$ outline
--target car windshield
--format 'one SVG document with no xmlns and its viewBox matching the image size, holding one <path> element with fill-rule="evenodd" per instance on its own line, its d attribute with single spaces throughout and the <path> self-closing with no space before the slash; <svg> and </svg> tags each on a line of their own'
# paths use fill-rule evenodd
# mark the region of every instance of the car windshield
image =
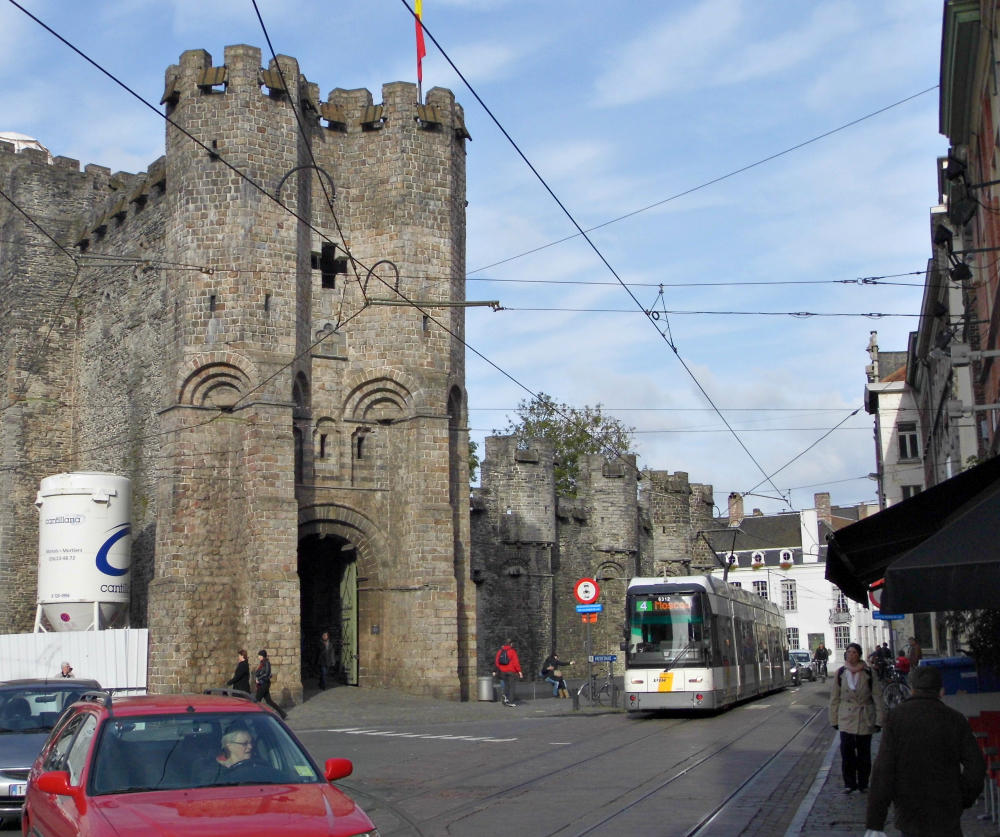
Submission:
<svg viewBox="0 0 1000 837">
<path fill-rule="evenodd" d="M 93 795 L 225 785 L 298 784 L 325 781 L 305 752 L 270 712 L 249 713 L 208 713 L 109 718 L 103 724 L 93 758 L 88 787 Z"/>
<path fill-rule="evenodd" d="M 76 701 L 82 692 L 80 688 L 72 689 L 60 688 L 56 686 L 40 684 L 41 685 L 0 689 L 0 735 L 30 732 L 49 732 L 55 724 L 65 707 Z"/>
<path fill-rule="evenodd" d="M 801 663 L 804 662 L 808 663 L 810 659 L 808 652 L 802 651 L 791 651 L 790 654 L 793 661 Z"/>
</svg>

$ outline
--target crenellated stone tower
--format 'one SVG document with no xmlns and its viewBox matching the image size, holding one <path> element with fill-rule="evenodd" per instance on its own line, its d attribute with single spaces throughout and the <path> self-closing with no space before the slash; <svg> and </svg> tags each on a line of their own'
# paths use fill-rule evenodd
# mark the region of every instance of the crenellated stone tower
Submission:
<svg viewBox="0 0 1000 837">
<path fill-rule="evenodd" d="M 583 457 L 575 498 L 556 496 L 552 444 L 539 439 L 522 446 L 514 436 L 487 437 L 481 468 L 481 484 L 472 497 L 473 578 L 479 588 L 479 670 L 490 671 L 496 649 L 503 640 L 513 639 L 526 672 L 536 669 L 554 646 L 563 659 L 584 660 L 586 631 L 572 592 L 578 578 L 596 578 L 604 611 L 589 627 L 595 653 L 616 653 L 621 639 L 625 590 L 631 577 L 698 573 L 715 566 L 714 556 L 698 534 L 712 525 L 712 487 L 689 483 L 686 472 L 637 471 L 635 457 L 606 458 L 597 454 Z"/>
<path fill-rule="evenodd" d="M 68 470 L 111 470 L 132 477 L 136 496 L 132 624 L 150 627 L 150 687 L 161 692 L 198 688 L 228 679 L 237 647 L 266 648 L 278 674 L 274 692 L 297 700 L 323 629 L 339 643 L 345 680 L 453 698 L 468 697 L 476 671 L 475 593 L 470 581 L 466 395 L 464 385 L 465 130 L 462 111 L 449 92 L 435 87 L 420 104 L 413 84 L 388 84 L 378 105 L 367 90 L 333 90 L 325 100 L 285 55 L 263 67 L 258 48 L 231 45 L 219 65 L 203 50 L 188 51 L 166 72 L 164 101 L 169 119 L 165 157 L 140 175 L 56 169 L 22 154 L 0 153 L 0 175 L 10 187 L 34 171 L 39 181 L 22 188 L 77 255 L 80 270 L 51 256 L 26 274 L 14 265 L 27 246 L 2 250 L 0 280 L 8 289 L 40 284 L 66 291 L 72 305 L 57 313 L 53 298 L 8 301 L 21 332 L 4 337 L 3 462 L 25 462 L 7 481 L 18 500 L 0 513 L 0 578 L 10 578 L 31 609 L 36 543 L 12 533 L 38 527 L 24 506 L 43 475 Z M 33 360 L 29 343 L 58 314 L 57 347 L 73 365 Z M 2 631 L 28 630 L 24 608 L 4 609 Z M 80 197 L 60 208 L 67 179 Z M 19 224 L 12 211 L 0 206 L 0 224 Z M 27 397 L 18 397 L 18 384 L 28 381 Z"/>
</svg>

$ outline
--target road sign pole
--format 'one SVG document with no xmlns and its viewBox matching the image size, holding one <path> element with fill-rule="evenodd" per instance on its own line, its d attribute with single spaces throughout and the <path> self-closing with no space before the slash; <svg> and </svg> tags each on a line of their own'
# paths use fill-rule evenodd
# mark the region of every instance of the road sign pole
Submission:
<svg viewBox="0 0 1000 837">
<path fill-rule="evenodd" d="M 591 702 L 595 701 L 594 686 L 594 667 L 593 660 L 592 639 L 591 622 L 588 620 L 586 628 L 586 649 L 588 660 L 588 678 L 590 685 L 590 694 Z"/>
</svg>

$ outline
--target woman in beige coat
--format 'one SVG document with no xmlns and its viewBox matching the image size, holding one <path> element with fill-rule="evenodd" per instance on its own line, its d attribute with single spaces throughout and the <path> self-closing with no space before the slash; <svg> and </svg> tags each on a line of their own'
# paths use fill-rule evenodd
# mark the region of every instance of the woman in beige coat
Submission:
<svg viewBox="0 0 1000 837">
<path fill-rule="evenodd" d="M 844 785 L 844 793 L 867 790 L 871 768 L 871 738 L 873 733 L 880 731 L 883 724 L 884 708 L 881 684 L 870 668 L 863 662 L 861 646 L 850 642 L 845 652 L 845 664 L 837 671 L 831 690 L 829 713 L 831 725 L 840 732 L 840 744 Z"/>
</svg>

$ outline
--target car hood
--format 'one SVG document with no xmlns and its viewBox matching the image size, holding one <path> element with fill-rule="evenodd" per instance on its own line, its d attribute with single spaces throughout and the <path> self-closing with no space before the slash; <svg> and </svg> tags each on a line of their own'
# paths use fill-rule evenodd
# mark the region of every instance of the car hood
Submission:
<svg viewBox="0 0 1000 837">
<path fill-rule="evenodd" d="M 222 787 L 126 794 L 91 798 L 92 805 L 119 836 L 154 837 L 183 834 L 204 837 L 223 837 L 230 834 L 242 837 L 247 834 L 292 835 L 303 837 L 358 834 L 374 828 L 367 816 L 350 798 L 326 783 L 309 785 L 285 785 Z"/>
<path fill-rule="evenodd" d="M 0 734 L 0 769 L 7 768 L 30 768 L 39 754 L 48 735 L 48 731 L 36 733 L 9 732 Z"/>
</svg>

